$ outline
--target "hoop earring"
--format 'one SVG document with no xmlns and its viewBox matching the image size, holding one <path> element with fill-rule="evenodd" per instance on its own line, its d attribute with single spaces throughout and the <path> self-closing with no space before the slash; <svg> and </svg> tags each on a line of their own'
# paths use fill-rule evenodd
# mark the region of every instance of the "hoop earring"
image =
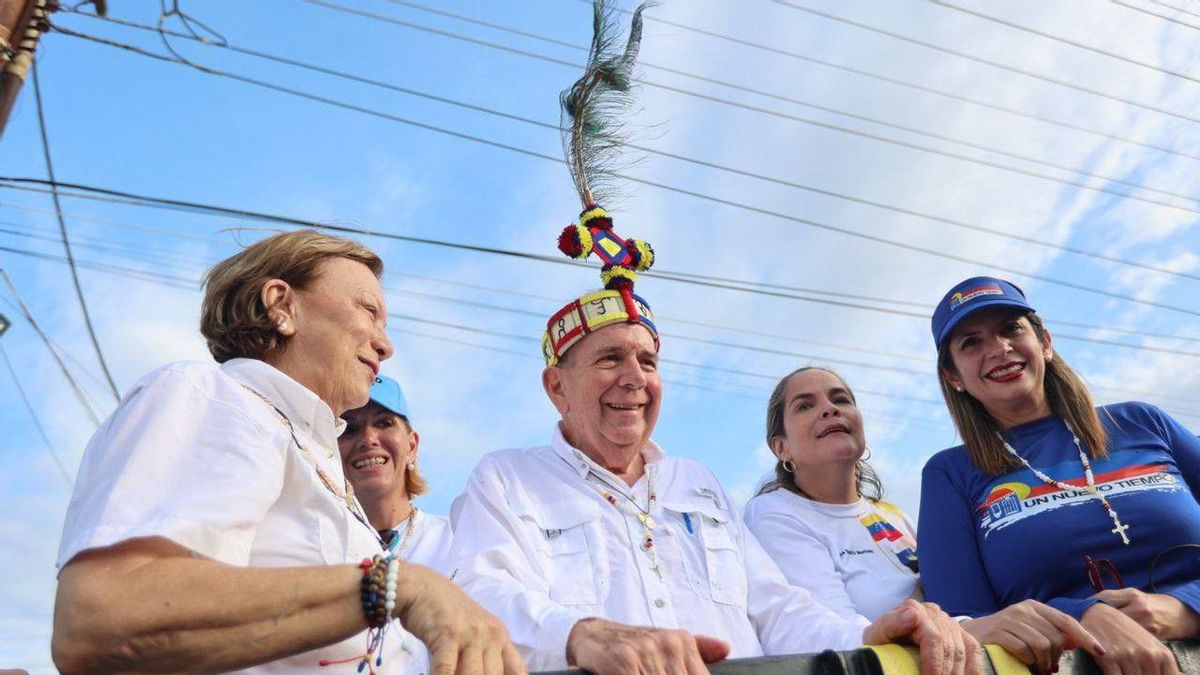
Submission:
<svg viewBox="0 0 1200 675">
<path fill-rule="evenodd" d="M 794 474 L 795 472 L 795 467 L 794 463 L 790 460 L 781 460 L 781 463 L 784 469 L 787 473 Z"/>
<path fill-rule="evenodd" d="M 871 450 L 869 446 L 865 446 L 865 451 L 864 455 L 859 460 L 865 462 L 871 458 Z"/>
</svg>

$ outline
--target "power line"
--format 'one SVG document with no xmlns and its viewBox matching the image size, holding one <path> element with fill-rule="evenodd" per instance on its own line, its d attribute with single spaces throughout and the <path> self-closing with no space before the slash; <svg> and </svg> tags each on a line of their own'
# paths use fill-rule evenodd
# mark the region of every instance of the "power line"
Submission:
<svg viewBox="0 0 1200 675">
<path fill-rule="evenodd" d="M 658 314 L 659 319 L 677 323 L 750 335 L 812 344 L 855 352 L 921 362 L 927 360 L 912 355 L 870 350 L 747 329 L 690 320 Z M 817 289 L 704 275 L 705 279 L 765 288 L 795 291 L 858 299 L 885 304 L 905 305 L 918 308 L 928 313 L 932 313 L 933 305 L 926 303 Z M 1186 342 L 1200 342 L 1200 338 L 1160 333 L 1143 329 L 1133 329 L 1099 325 L 1055 319 L 1053 325 L 1149 338 L 1158 338 Z M 433 282 L 542 300 L 557 304 L 560 299 L 449 279 L 400 272 L 388 271 L 387 274 Z M 119 227 L 124 227 L 193 240 L 214 243 L 212 238 L 180 233 L 171 229 L 142 226 L 111 219 L 100 219 L 73 213 L 68 215 L 77 220 L 89 220 Z M 0 205 L 40 213 L 53 213 L 42 210 L 27 208 L 1 201 Z M 31 234 L 7 230 L 0 227 L 0 231 L 18 236 L 33 237 Z M 161 255 L 171 255 L 177 259 L 188 261 L 193 260 L 168 252 Z M 139 251 L 146 249 L 140 246 Z"/>
<path fill-rule="evenodd" d="M 1163 2 L 1159 0 L 1149 0 L 1154 4 L 1174 10 L 1189 16 L 1200 17 L 1200 14 Z"/>
<path fill-rule="evenodd" d="M 813 355 L 732 343 L 725 343 L 669 333 L 659 333 L 665 337 L 687 341 L 698 341 L 728 348 L 767 353 L 806 359 L 816 362 L 847 365 L 889 372 L 901 372 L 925 376 L 927 371 L 893 367 L 885 365 L 851 361 L 823 355 Z M 79 261 L 80 266 L 95 266 L 99 271 L 190 290 L 194 284 L 175 284 L 176 280 L 186 282 L 190 280 L 172 276 L 117 266 Z M 384 287 L 389 292 L 426 297 L 437 300 L 509 313 L 536 317 L 540 320 L 546 317 L 541 313 L 497 305 L 391 287 Z M 1095 386 L 1097 390 L 1117 392 L 1153 398 L 1176 400 L 1186 403 L 1198 403 L 1192 399 L 1133 389 Z M 63 262 L 64 258 L 50 254 L 38 254 L 0 246 L 0 250 Z M 683 362 L 675 364 L 728 372 L 745 376 L 745 371 Z M 816 343 L 825 346 L 886 356 L 894 358 L 899 356 L 871 350 L 856 350 L 850 347 L 828 343 Z M 471 284 L 461 284 L 478 289 L 513 294 L 510 290 Z M 527 336 L 493 331 L 489 334 L 526 340 L 532 340 Z M 760 333 L 722 326 L 713 327 L 738 332 Z M 1200 413 L 1177 411 L 1182 415 L 1190 415 L 1200 418 Z M 783 336 L 773 336 L 794 341 L 805 341 Z M 760 379 L 770 377 L 763 374 L 751 374 Z M 1121 346 L 1136 348 L 1138 346 L 1115 343 Z M 471 329 L 477 332 L 488 333 L 483 329 Z M 540 297 L 530 294 L 520 294 L 530 297 Z M 658 319 L 666 319 L 661 314 Z"/>
<path fill-rule="evenodd" d="M 140 195 L 103 188 L 60 182 L 58 186 L 95 192 L 105 196 L 102 201 L 118 198 L 129 199 L 128 203 L 156 208 L 177 209 L 189 212 L 231 215 L 303 227 L 308 227 L 456 249 L 545 262 L 555 264 L 587 267 L 586 264 L 564 258 L 420 237 L 415 237 L 348 226 L 318 223 L 302 219 L 184 201 Z M 927 314 L 785 293 L 738 285 L 717 283 L 703 280 L 703 275 L 645 272 L 642 276 L 652 276 L 676 282 L 780 298 L 804 301 L 928 320 Z M 1155 352 L 1200 357 L 1200 353 L 1147 345 L 1137 345 L 1091 337 L 1059 333 L 1060 338 Z M 0 177 L 0 188 L 8 187 L 3 181 L 40 184 L 46 182 L 41 179 Z M 79 196 L 86 199 L 100 197 L 65 192 L 65 196 Z M 1104 327 L 1093 327 L 1100 330 Z"/>
<path fill-rule="evenodd" d="M 1143 197 L 1102 185 L 1098 186 L 987 160 L 820 121 L 658 82 L 634 77 L 634 81 L 676 93 L 745 110 L 918 151 L 1071 186 L 1086 190 L 1114 195 L 1159 206 L 1200 214 L 1200 209 Z M 1087 173 L 1079 169 L 1064 166 L 920 130 L 785 97 L 787 101 L 899 129 L 905 131 L 1004 155 L 1111 182 L 1127 184 L 1141 189 L 1195 202 L 1195 197 L 1130 183 L 1113 177 Z M 580 64 L 451 32 L 340 5 L 324 0 L 301 0 L 301 1 L 360 16 L 540 60 L 579 69 Z M 678 71 L 673 72 L 739 89 L 747 90 L 744 86 Z M 755 94 L 779 98 L 780 96 L 757 90 L 749 90 Z"/>
<path fill-rule="evenodd" d="M 52 186 L 56 182 L 51 155 L 39 81 L 37 61 L 32 62 L 32 81 L 34 88 L 37 114 L 44 159 L 51 188 L 51 193 L 72 280 L 87 331 L 95 351 L 100 366 L 115 400 L 119 401 L 120 395 L 107 364 L 103 352 L 96 336 L 74 262 L 67 230 L 62 214 L 58 191 Z"/>
<path fill-rule="evenodd" d="M 1195 29 L 1200 30 L 1200 26 L 1195 25 L 1166 15 L 1150 11 L 1146 9 L 1118 0 L 1111 0 L 1114 4 L 1173 23 Z M 1178 8 L 1171 7 L 1171 8 L 1192 16 L 1199 16 L 1184 11 Z"/>
<path fill-rule="evenodd" d="M 1200 311 L 1179 307 L 1124 294 L 1104 290 L 1043 275 L 997 265 L 992 262 L 974 259 L 820 222 L 734 200 L 717 197 L 709 194 L 614 171 L 615 177 L 701 200 L 802 225 L 833 232 L 893 247 L 978 266 L 1112 298 L 1200 317 Z M 236 74 L 205 67 L 199 71 L 211 75 L 232 79 L 264 88 L 462 139 L 561 164 L 562 158 L 498 141 L 414 120 Z M 104 45 L 115 47 L 177 65 L 190 65 L 136 47 L 59 28 L 60 32 Z"/>
<path fill-rule="evenodd" d="M 1054 41 L 1131 64 L 1195 83 L 1200 85 L 1200 78 L 1142 61 L 1047 32 L 957 5 L 946 0 L 927 0 L 933 4 L 1023 32 Z"/>
<path fill-rule="evenodd" d="M 626 146 L 638 151 L 779 185 L 970 230 L 1113 263 L 1130 266 L 1179 277 L 1200 280 L 1200 274 L 1190 274 L 1159 266 L 1012 233 L 995 228 L 897 206 L 776 177 L 628 142 Z M 224 42 L 219 44 L 206 41 L 182 33 L 162 31 L 173 36 L 199 41 L 207 45 L 340 78 L 519 122 L 559 132 L 558 125 L 418 90 L 317 65 L 241 47 Z M 138 29 L 158 32 L 155 27 L 83 13 L 83 16 Z M 206 70 L 203 66 L 185 62 L 195 68 Z M 526 35 L 524 31 L 513 30 L 519 34 Z M 551 38 L 544 39 L 559 42 Z"/>
<path fill-rule="evenodd" d="M 1088 128 L 1074 123 L 1057 120 L 1019 109 L 884 75 L 802 54 L 796 52 L 669 20 L 646 13 L 644 19 L 737 44 L 838 70 L 874 80 L 891 84 L 949 99 L 1075 131 L 1190 159 L 1200 160 L 1200 156 L 1113 133 Z M 394 3 L 414 7 L 415 3 L 387 0 Z M 438 9 L 424 8 L 426 12 L 443 13 Z M 630 14 L 629 10 L 617 8 L 618 12 Z M 576 0 L 589 5 L 592 0 Z"/>
<path fill-rule="evenodd" d="M 0 267 L 0 273 L 17 303 L 23 316 L 32 327 L 42 340 L 68 381 L 77 398 L 88 414 L 94 425 L 98 427 L 100 423 L 99 417 L 89 404 L 83 390 L 59 355 L 51 346 L 49 337 L 36 320 L 24 302 L 6 271 Z"/>
<path fill-rule="evenodd" d="M 59 457 L 52 444 L 15 371 L 4 347 L 0 343 L 0 354 L 12 378 L 18 392 L 33 421 L 35 427 L 43 441 L 48 453 L 67 485 L 68 489 L 73 489 L 74 483 L 62 461 Z"/>
<path fill-rule="evenodd" d="M 641 67 L 662 71 L 737 90 L 782 101 L 929 138 L 1085 176 L 1178 198 L 1195 201 L 1193 196 L 1149 187 L 1109 175 L 1090 172 L 1074 167 L 991 146 L 880 119 L 842 109 L 770 92 L 723 80 L 649 62 L 639 61 Z M 387 0 L 392 3 L 509 33 L 585 52 L 588 48 L 550 37 L 401 0 Z M 868 135 L 870 139 L 890 143 L 898 143 L 905 147 L 1004 170 L 1015 171 L 1042 179 L 1061 182 L 1059 178 L 991 162 L 968 156 L 886 138 Z M 791 120 L 854 135 L 864 135 L 862 132 L 793 116 L 785 116 Z M 368 13 L 318 0 L 305 0 L 365 17 Z M 691 95 L 697 93 L 638 78 L 634 79 L 645 84 Z M 743 106 L 740 102 L 720 99 L 721 104 Z M 756 111 L 774 115 L 778 112 L 752 107 Z M 372 18 L 388 21 L 391 17 L 369 14 Z M 414 27 L 406 21 L 403 27 Z M 548 57 L 554 63 L 564 62 Z"/>
<path fill-rule="evenodd" d="M 859 22 L 801 5 L 791 0 L 766 0 L 779 5 L 818 16 L 836 22 L 852 26 L 871 32 L 985 65 L 1117 102 L 1141 109 L 1154 112 L 1178 119 L 1200 124 L 1200 118 L 1194 117 L 1123 97 L 1118 96 L 1049 76 L 948 48 L 898 33 Z"/>
</svg>

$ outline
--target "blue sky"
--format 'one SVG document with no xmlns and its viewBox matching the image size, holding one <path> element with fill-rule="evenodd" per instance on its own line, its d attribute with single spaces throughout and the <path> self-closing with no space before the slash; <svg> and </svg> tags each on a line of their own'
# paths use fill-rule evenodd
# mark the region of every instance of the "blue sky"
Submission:
<svg viewBox="0 0 1200 675">
<path fill-rule="evenodd" d="M 637 288 L 654 305 L 663 334 L 665 401 L 656 436 L 667 452 L 707 462 L 740 498 L 772 463 L 761 435 L 766 397 L 778 377 L 807 362 L 833 366 L 858 392 L 874 457 L 890 497 L 915 516 L 924 459 L 956 441 L 936 388 L 927 319 L 834 305 L 832 301 L 925 314 L 951 284 L 975 274 L 998 274 L 1021 284 L 1057 336 L 1058 351 L 1086 377 L 1100 401 L 1148 399 L 1200 428 L 1197 364 L 1200 351 L 1195 176 L 1200 151 L 1200 122 L 1185 119 L 1200 93 L 1193 29 L 1113 3 L 970 3 L 1009 21 L 1113 54 L 1098 53 L 927 2 L 867 3 L 666 0 L 647 22 L 635 133 L 641 146 L 742 171 L 740 175 L 650 153 L 627 171 L 636 178 L 723 200 L 725 204 L 642 183 L 629 183 L 615 213 L 618 231 L 653 242 L 659 269 L 807 289 L 814 302 L 644 278 Z M 50 144 L 58 180 L 409 236 L 550 255 L 557 232 L 579 212 L 565 168 L 558 163 L 50 33 L 38 57 Z M 383 369 L 404 381 L 433 491 L 418 504 L 443 514 L 479 457 L 488 450 L 544 443 L 554 415 L 540 388 L 539 318 L 597 283 L 595 271 L 366 236 L 384 258 L 395 356 Z M 236 45 L 551 124 L 558 123 L 557 92 L 578 76 L 577 68 L 487 46 L 482 41 L 578 64 L 590 35 L 589 7 L 573 0 L 426 0 L 438 9 L 559 41 L 540 40 L 388 1 L 214 0 L 181 8 Z M 208 358 L 196 330 L 199 296 L 196 283 L 205 268 L 277 225 L 66 197 L 62 204 L 99 342 L 122 390 L 163 362 Z M 54 360 L 2 286 L 0 309 L 14 324 L 0 342 L 67 475 L 58 470 L 6 368 L 0 368 L 0 664 L 47 672 L 55 554 L 74 472 L 93 426 Z M 63 256 L 48 194 L 0 188 L 0 263 L 102 416 L 112 410 L 64 263 L 31 255 Z M 177 39 L 171 45 L 192 62 L 555 158 L 561 154 L 558 134 L 550 129 Z M 45 178 L 32 87 L 25 87 L 5 133 L 2 176 Z M 166 54 L 156 34 L 59 13 L 55 24 Z M 788 6 L 803 5 L 943 48 L 1012 66 L 1019 74 Z M 109 2 L 113 17 L 153 25 L 159 16 L 157 1 Z M 974 262 L 965 262 L 814 227 L 814 222 Z M 1170 274 L 1066 252 L 1062 246 L 1171 270 Z M 346 12 L 340 6 L 463 36 L 475 42 Z M 1200 26 L 1200 19 L 1139 1 L 1132 4 Z M 717 32 L 767 49 L 698 34 L 679 25 Z M 1004 232 L 1007 238 L 946 224 L 945 219 Z M 873 78 L 803 60 L 797 55 L 869 73 Z"/>
</svg>

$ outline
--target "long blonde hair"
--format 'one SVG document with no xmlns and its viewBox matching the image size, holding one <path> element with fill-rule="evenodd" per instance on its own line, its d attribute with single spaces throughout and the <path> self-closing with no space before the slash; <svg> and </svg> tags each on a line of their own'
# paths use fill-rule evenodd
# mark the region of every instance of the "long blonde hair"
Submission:
<svg viewBox="0 0 1200 675">
<path fill-rule="evenodd" d="M 959 374 L 954 364 L 949 347 L 950 340 L 946 340 L 938 349 L 938 378 L 944 400 L 972 461 L 979 469 L 991 475 L 1000 475 L 1018 466 L 1019 462 L 1008 453 L 1001 437 L 1001 427 L 981 402 L 968 393 L 955 390 L 943 373 Z M 1093 458 L 1102 458 L 1108 455 L 1108 441 L 1107 434 L 1096 411 L 1093 398 L 1082 380 L 1060 355 L 1054 354 L 1053 358 L 1046 361 L 1043 387 L 1051 411 L 1065 420 L 1069 427 L 1078 435 L 1080 443 Z M 1041 318 L 1033 311 L 1022 315 L 1028 319 L 1040 343 L 1046 345 L 1046 332 Z"/>
</svg>

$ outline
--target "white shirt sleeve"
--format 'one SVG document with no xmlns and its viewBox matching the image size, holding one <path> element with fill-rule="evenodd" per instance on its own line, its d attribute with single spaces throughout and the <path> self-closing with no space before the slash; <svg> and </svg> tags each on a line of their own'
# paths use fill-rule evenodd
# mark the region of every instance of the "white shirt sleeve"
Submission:
<svg viewBox="0 0 1200 675">
<path fill-rule="evenodd" d="M 870 623 L 862 616 L 842 617 L 813 598 L 808 590 L 790 584 L 780 569 L 742 522 L 735 519 L 731 524 L 737 524 L 748 577 L 748 614 L 755 627 L 765 655 L 777 655 L 820 652 L 827 649 L 840 650 L 856 649 L 862 645 L 862 633 Z M 725 493 L 724 498 L 730 503 L 729 496 Z"/>
<path fill-rule="evenodd" d="M 829 546 L 817 537 L 802 518 L 773 509 L 763 507 L 762 500 L 756 498 L 748 505 L 745 515 L 746 524 L 762 547 L 777 564 L 789 583 L 808 590 L 816 601 L 845 618 L 859 617 L 859 613 L 834 562 Z"/>
<path fill-rule="evenodd" d="M 85 452 L 65 522 L 58 558 L 60 568 L 82 551 L 141 537 L 164 537 L 199 554 L 233 565 L 247 566 L 257 526 L 283 489 L 287 442 L 276 437 L 283 428 L 268 431 L 238 408 L 240 392 L 213 367 L 194 365 L 190 367 L 167 366 L 151 374 L 136 385 L 91 440 Z"/>
<path fill-rule="evenodd" d="M 457 566 L 455 579 L 469 595 L 505 624 L 514 643 L 527 661 L 530 671 L 566 669 L 566 642 L 574 624 L 589 616 L 551 601 L 549 593 L 548 574 L 541 560 L 541 554 L 525 536 L 505 495 L 509 493 L 505 482 L 490 457 L 485 457 L 469 478 L 465 492 L 455 502 L 450 513 L 455 538 L 451 557 Z"/>
</svg>

